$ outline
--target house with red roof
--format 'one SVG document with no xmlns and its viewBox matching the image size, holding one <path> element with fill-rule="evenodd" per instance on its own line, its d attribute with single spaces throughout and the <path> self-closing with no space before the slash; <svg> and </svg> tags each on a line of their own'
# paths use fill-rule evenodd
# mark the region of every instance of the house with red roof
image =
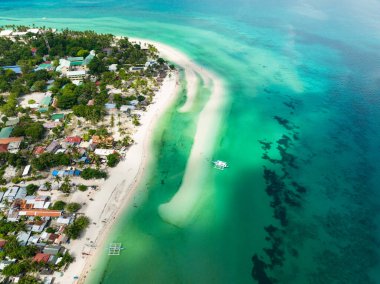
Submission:
<svg viewBox="0 0 380 284">
<path fill-rule="evenodd" d="M 47 263 L 49 261 L 50 257 L 50 255 L 45 253 L 37 253 L 33 259 L 33 261 L 40 263 L 40 262 Z"/>
<path fill-rule="evenodd" d="M 40 155 L 44 153 L 45 151 L 45 147 L 39 146 L 35 147 L 35 148 L 33 152 L 35 155 Z"/>
<path fill-rule="evenodd" d="M 75 144 L 79 145 L 81 143 L 82 139 L 78 136 L 68 136 L 70 137 L 66 137 L 65 141 L 66 143 Z"/>
</svg>

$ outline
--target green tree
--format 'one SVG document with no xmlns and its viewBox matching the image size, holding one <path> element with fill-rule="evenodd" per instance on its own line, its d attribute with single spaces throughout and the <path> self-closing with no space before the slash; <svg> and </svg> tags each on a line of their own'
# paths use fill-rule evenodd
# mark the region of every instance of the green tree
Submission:
<svg viewBox="0 0 380 284">
<path fill-rule="evenodd" d="M 31 276 L 27 276 L 29 275 L 22 277 L 19 281 L 18 283 L 21 284 L 41 284 L 42 282 L 38 280 L 38 279 Z"/>
<path fill-rule="evenodd" d="M 46 82 L 44 80 L 40 80 L 35 82 L 34 83 L 32 87 L 33 91 L 40 92 L 44 91 L 46 87 Z"/>
<path fill-rule="evenodd" d="M 28 195 L 32 195 L 37 191 L 39 187 L 36 185 L 34 184 L 30 184 L 26 186 L 27 194 Z"/>
<path fill-rule="evenodd" d="M 56 201 L 51 208 L 53 210 L 64 210 L 64 209 L 66 205 L 67 204 L 63 201 L 59 200 L 60 201 Z"/>
<path fill-rule="evenodd" d="M 107 165 L 111 167 L 115 167 L 119 162 L 120 160 L 120 156 L 116 153 L 114 153 L 107 156 Z"/>
<path fill-rule="evenodd" d="M 38 141 L 43 138 L 45 131 L 44 127 L 43 126 L 40 122 L 36 122 L 29 124 L 25 130 L 25 135 L 29 138 L 34 142 Z"/>
<path fill-rule="evenodd" d="M 74 213 L 78 211 L 81 207 L 82 206 L 78 203 L 70 203 L 66 205 L 66 210 L 71 213 Z"/>
<path fill-rule="evenodd" d="M 96 56 L 95 56 L 88 65 L 89 71 L 89 73 L 95 75 L 99 75 L 104 72 L 107 71 L 107 68 L 102 60 L 101 60 Z"/>
</svg>

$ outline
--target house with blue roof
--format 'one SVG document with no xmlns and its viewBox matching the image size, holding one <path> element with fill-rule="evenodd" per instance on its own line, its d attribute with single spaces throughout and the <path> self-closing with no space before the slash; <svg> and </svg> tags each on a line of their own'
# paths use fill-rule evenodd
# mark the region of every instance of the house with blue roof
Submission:
<svg viewBox="0 0 380 284">
<path fill-rule="evenodd" d="M 4 66 L 0 67 L 1 68 L 4 70 L 10 70 L 16 73 L 17 74 L 22 74 L 22 71 L 20 66 L 16 65 L 12 66 Z"/>
</svg>

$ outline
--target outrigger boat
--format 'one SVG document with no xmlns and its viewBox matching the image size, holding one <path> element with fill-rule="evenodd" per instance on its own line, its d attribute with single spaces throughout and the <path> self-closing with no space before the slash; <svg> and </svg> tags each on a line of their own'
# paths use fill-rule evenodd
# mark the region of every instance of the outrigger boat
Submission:
<svg viewBox="0 0 380 284">
<path fill-rule="evenodd" d="M 227 162 L 222 161 L 220 160 L 216 160 L 218 161 L 213 161 L 214 167 L 215 168 L 219 170 L 224 170 L 224 169 L 229 167 Z"/>
</svg>

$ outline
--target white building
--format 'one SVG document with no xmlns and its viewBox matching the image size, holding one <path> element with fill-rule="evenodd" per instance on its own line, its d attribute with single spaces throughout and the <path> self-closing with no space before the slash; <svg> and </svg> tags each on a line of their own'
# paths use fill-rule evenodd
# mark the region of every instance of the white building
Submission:
<svg viewBox="0 0 380 284">
<path fill-rule="evenodd" d="M 79 71 L 70 71 L 66 72 L 66 76 L 75 84 L 78 85 L 82 82 L 86 75 L 86 71 L 82 70 L 77 70 Z"/>
<path fill-rule="evenodd" d="M 116 152 L 112 149 L 95 149 L 94 154 L 96 155 L 105 157 L 110 155 Z"/>
</svg>

